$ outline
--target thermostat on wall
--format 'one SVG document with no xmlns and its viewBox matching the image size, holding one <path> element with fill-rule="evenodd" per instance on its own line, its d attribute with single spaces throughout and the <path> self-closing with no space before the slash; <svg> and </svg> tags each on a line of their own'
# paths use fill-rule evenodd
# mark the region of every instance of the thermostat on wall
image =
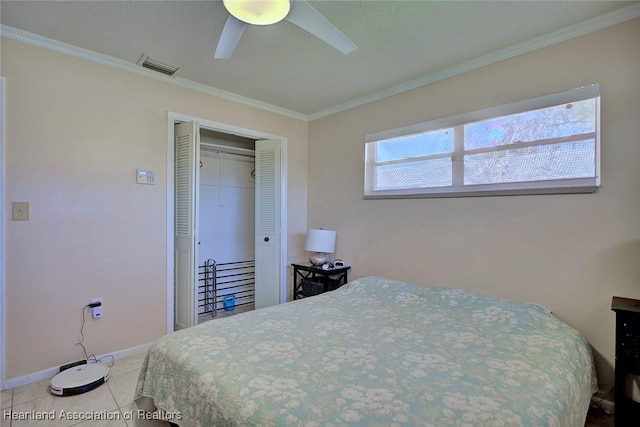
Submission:
<svg viewBox="0 0 640 427">
<path fill-rule="evenodd" d="M 155 183 L 155 175 L 154 171 L 137 169 L 137 183 L 140 184 L 149 184 L 154 185 Z"/>
</svg>

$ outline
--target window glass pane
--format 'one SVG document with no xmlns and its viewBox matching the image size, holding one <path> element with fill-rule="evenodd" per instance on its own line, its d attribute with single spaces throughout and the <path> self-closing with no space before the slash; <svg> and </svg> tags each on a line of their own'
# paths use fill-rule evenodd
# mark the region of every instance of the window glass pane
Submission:
<svg viewBox="0 0 640 427">
<path fill-rule="evenodd" d="M 469 150 L 479 148 L 500 146 L 522 142 L 528 142 L 594 132 L 595 128 L 596 102 L 594 98 L 580 101 L 501 117 L 465 125 L 464 129 L 465 149 Z"/>
<path fill-rule="evenodd" d="M 464 160 L 464 185 L 505 183 L 595 177 L 595 140 L 591 139 L 576 142 L 553 144 L 524 148 L 503 150 L 473 155 L 465 155 Z"/>
<path fill-rule="evenodd" d="M 380 141 L 376 142 L 376 162 L 380 162 L 425 156 L 434 154 L 451 153 L 453 150 L 453 133 L 452 129 L 443 129 L 425 133 L 410 135 L 403 137 Z"/>
<path fill-rule="evenodd" d="M 577 193 L 594 192 L 600 185 L 600 143 L 599 136 L 600 106 L 599 85 L 592 85 L 566 91 L 410 125 L 365 136 L 365 198 L 406 197 L 441 197 L 475 195 Z"/>
<path fill-rule="evenodd" d="M 448 186 L 452 186 L 452 162 L 451 158 L 440 158 L 429 160 L 381 166 L 376 167 L 375 191 L 398 189 L 429 188 Z"/>
</svg>

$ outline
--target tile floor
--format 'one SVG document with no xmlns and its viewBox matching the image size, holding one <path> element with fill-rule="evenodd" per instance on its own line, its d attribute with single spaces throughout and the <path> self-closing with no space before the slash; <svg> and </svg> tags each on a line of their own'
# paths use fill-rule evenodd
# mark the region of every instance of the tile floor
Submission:
<svg viewBox="0 0 640 427">
<path fill-rule="evenodd" d="M 117 360 L 111 368 L 107 383 L 89 392 L 75 396 L 62 397 L 51 394 L 48 389 L 50 378 L 10 390 L 2 391 L 0 397 L 0 426 L 15 427 L 65 427 L 69 426 L 88 427 L 113 427 L 169 427 L 168 422 L 138 418 L 138 409 L 133 400 L 138 374 L 145 355 L 145 353 Z M 54 420 L 28 420 L 12 419 L 11 414 L 18 418 L 23 414 L 37 414 L 50 413 L 52 410 L 56 416 Z M 232 311 L 219 310 L 217 318 L 230 316 L 254 309 L 253 304 L 237 307 Z M 104 420 L 83 420 L 61 419 L 60 413 L 66 413 L 68 418 L 95 414 Z M 199 319 L 199 323 L 213 319 L 210 315 L 202 315 Z"/>
<path fill-rule="evenodd" d="M 232 316 L 238 314 L 245 312 L 254 310 L 255 308 L 254 302 L 246 305 L 236 306 L 232 311 L 227 311 L 223 309 L 218 309 L 215 317 L 213 317 L 211 313 L 201 314 L 198 315 L 198 324 L 202 323 L 206 321 L 213 320 L 220 318 Z"/>
<path fill-rule="evenodd" d="M 61 426 L 94 427 L 168 427 L 169 423 L 156 420 L 138 419 L 137 408 L 133 400 L 138 375 L 145 353 L 137 355 L 117 360 L 111 369 L 108 382 L 89 392 L 75 396 L 61 397 L 53 395 L 48 390 L 49 380 L 45 380 L 1 392 L 0 401 L 0 426 L 15 427 L 56 427 Z M 592 405 L 584 427 L 613 427 L 613 418 Z M 10 419 L 6 414 L 10 411 L 17 414 L 50 412 L 55 411 L 56 419 L 42 421 Z M 96 414 L 105 419 L 100 421 L 90 420 L 64 420 L 59 417 L 61 411 L 74 415 L 87 413 Z"/>
<path fill-rule="evenodd" d="M 106 383 L 91 391 L 80 395 L 62 397 L 53 395 L 48 391 L 49 380 L 44 380 L 9 390 L 2 391 L 0 398 L 0 425 L 10 427 L 42 427 L 72 426 L 87 427 L 91 426 L 100 427 L 107 426 L 132 427 L 166 427 L 170 425 L 163 421 L 143 419 L 138 418 L 137 407 L 133 400 L 138 375 L 145 353 L 117 360 L 111 368 L 109 378 Z M 56 418 L 52 420 L 27 420 L 11 419 L 11 410 L 16 418 L 20 414 L 38 414 L 54 412 Z M 61 419 L 60 413 L 69 418 L 95 414 L 103 420 Z"/>
</svg>

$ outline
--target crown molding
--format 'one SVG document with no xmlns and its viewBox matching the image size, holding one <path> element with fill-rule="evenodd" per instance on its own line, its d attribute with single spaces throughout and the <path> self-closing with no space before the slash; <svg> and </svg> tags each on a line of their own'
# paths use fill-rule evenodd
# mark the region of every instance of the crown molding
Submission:
<svg viewBox="0 0 640 427">
<path fill-rule="evenodd" d="M 443 69 L 414 80 L 310 114 L 299 113 L 253 99 L 178 77 L 167 76 L 146 69 L 126 61 L 4 25 L 0 26 L 1 36 L 28 44 L 99 64 L 123 70 L 216 97 L 288 117 L 304 121 L 312 121 L 431 84 L 452 77 L 528 53 L 640 17 L 640 3 L 635 3 L 617 10 L 547 34 L 543 36 L 467 61 L 455 66 Z"/>
<path fill-rule="evenodd" d="M 555 31 L 534 39 L 462 63 L 427 75 L 422 77 L 336 106 L 313 113 L 308 116 L 309 121 L 318 119 L 415 89 L 458 75 L 509 59 L 590 33 L 640 17 L 640 2 L 583 22 Z"/>
<path fill-rule="evenodd" d="M 292 111 L 256 100 L 182 78 L 164 75 L 144 68 L 133 63 L 89 50 L 5 25 L 0 25 L 0 35 L 3 37 L 80 59 L 122 70 L 198 92 L 270 112 L 300 120 L 308 121 L 307 115 Z"/>
</svg>

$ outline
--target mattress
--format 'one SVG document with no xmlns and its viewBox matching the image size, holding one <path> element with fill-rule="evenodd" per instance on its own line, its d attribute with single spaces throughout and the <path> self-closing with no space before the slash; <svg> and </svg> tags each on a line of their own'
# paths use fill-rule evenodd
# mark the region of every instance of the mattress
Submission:
<svg viewBox="0 0 640 427">
<path fill-rule="evenodd" d="M 426 287 L 379 277 L 357 279 L 332 292 L 209 322 L 159 338 L 150 348 L 142 365 L 134 397 L 139 408 L 169 414 L 179 426 L 432 426 L 584 426 L 591 395 L 598 389 L 590 345 L 580 333 L 537 304 L 510 301 L 459 289 L 438 286 Z"/>
</svg>

